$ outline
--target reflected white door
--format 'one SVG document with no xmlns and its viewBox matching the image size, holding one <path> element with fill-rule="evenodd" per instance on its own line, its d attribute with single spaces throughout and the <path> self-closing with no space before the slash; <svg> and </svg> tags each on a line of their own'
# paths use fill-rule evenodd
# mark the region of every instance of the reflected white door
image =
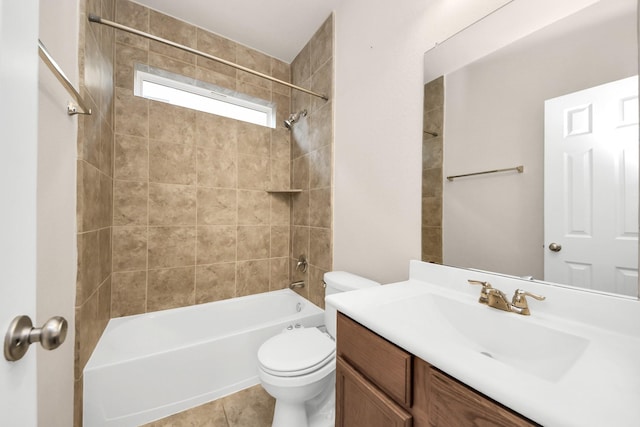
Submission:
<svg viewBox="0 0 640 427">
<path fill-rule="evenodd" d="M 35 320 L 36 310 L 36 213 L 38 74 L 37 40 L 38 36 L 38 1 L 29 0 L 25 1 L 0 1 L 0 195 L 1 199 L 0 218 L 0 335 L 3 339 L 11 320 L 18 315 L 26 314 Z M 33 348 L 18 362 L 9 362 L 0 358 L 0 426 L 37 426 L 36 352 Z"/>
<path fill-rule="evenodd" d="M 545 101 L 545 138 L 544 217 L 545 229 L 544 280 L 554 282 L 565 283 L 579 287 L 634 296 L 638 295 L 637 259 L 638 253 L 638 78 L 632 77 Z M 549 246 L 555 244 L 562 248 L 554 252 Z"/>
</svg>

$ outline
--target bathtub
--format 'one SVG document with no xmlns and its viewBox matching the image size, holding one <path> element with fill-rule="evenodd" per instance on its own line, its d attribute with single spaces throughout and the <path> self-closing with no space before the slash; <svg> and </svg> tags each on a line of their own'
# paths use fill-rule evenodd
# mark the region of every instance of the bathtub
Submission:
<svg viewBox="0 0 640 427">
<path fill-rule="evenodd" d="M 85 427 L 104 426 L 138 426 L 216 399 L 259 383 L 257 371 L 257 350 L 266 339 L 279 333 L 288 326 L 298 324 L 309 328 L 324 324 L 323 310 L 289 289 L 265 293 L 204 304 L 114 319 L 110 320 L 84 370 L 83 399 L 83 421 Z"/>
</svg>

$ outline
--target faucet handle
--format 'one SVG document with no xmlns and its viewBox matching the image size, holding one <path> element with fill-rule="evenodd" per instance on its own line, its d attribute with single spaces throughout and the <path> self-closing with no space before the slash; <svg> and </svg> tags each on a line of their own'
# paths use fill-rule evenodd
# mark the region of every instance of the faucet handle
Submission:
<svg viewBox="0 0 640 427">
<path fill-rule="evenodd" d="M 521 289 L 517 289 L 514 293 L 512 300 L 512 305 L 517 308 L 521 309 L 520 314 L 526 315 L 530 315 L 530 312 L 526 298 L 527 295 L 537 300 L 541 301 L 546 299 L 546 297 L 529 292 Z"/>
<path fill-rule="evenodd" d="M 493 288 L 489 282 L 474 280 L 468 279 L 468 283 L 472 285 L 480 285 L 483 287 L 482 288 L 478 302 L 484 304 L 488 304 L 489 296 L 489 290 Z"/>
</svg>

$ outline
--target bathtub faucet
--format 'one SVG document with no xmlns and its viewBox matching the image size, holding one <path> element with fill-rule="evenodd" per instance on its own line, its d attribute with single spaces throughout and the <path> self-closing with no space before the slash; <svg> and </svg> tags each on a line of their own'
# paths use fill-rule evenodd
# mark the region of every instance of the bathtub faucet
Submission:
<svg viewBox="0 0 640 427">
<path fill-rule="evenodd" d="M 301 288 L 305 286 L 304 281 L 300 280 L 302 281 L 297 281 L 290 284 L 289 287 L 290 289 Z"/>
</svg>

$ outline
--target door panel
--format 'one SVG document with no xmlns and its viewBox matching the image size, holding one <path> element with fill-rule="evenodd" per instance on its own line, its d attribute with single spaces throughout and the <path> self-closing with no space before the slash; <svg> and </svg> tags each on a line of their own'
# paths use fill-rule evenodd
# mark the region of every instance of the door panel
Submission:
<svg viewBox="0 0 640 427">
<path fill-rule="evenodd" d="M 545 274 L 545 280 L 591 289 L 637 296 L 638 212 L 638 88 L 637 77 L 632 77 L 546 101 L 545 106 Z M 563 248 L 555 253 L 549 249 L 550 243 L 558 243 Z"/>
<path fill-rule="evenodd" d="M 2 272 L 0 284 L 0 328 L 3 338 L 12 319 L 25 313 L 35 320 L 36 304 L 36 235 L 37 119 L 38 59 L 37 55 L 38 21 L 38 1 L 1 1 L 0 6 L 0 113 L 0 192 L 2 199 L 2 208 L 0 212 L 0 268 Z M 19 362 L 8 362 L 3 357 L 0 361 L 0 425 L 34 427 L 37 422 L 36 373 L 36 353 L 32 350 Z"/>
</svg>

